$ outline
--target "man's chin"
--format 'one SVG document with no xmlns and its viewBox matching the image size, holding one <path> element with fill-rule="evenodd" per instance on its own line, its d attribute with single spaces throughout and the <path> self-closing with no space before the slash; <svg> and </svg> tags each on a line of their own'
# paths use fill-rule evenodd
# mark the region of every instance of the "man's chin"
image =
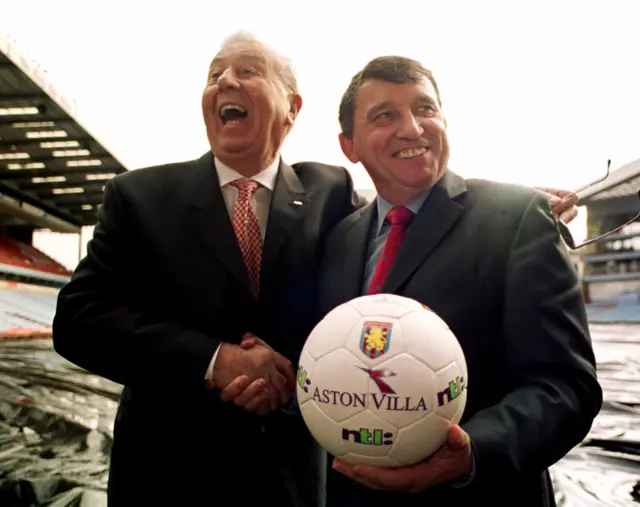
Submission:
<svg viewBox="0 0 640 507">
<path fill-rule="evenodd" d="M 234 136 L 224 135 L 217 139 L 217 146 L 220 151 L 224 153 L 241 155 L 250 151 L 256 146 L 253 139 L 246 135 L 240 136 Z"/>
<path fill-rule="evenodd" d="M 396 182 L 405 188 L 414 190 L 427 189 L 436 183 L 441 175 L 437 174 L 431 170 L 424 170 L 422 171 L 398 173 L 396 177 Z"/>
</svg>

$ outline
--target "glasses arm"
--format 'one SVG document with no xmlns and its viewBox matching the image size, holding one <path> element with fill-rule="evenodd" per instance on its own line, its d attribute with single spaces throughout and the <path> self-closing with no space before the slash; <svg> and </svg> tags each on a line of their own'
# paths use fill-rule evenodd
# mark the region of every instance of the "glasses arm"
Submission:
<svg viewBox="0 0 640 507">
<path fill-rule="evenodd" d="M 585 185 L 584 185 L 573 191 L 574 194 L 578 194 L 588 188 L 596 184 L 606 180 L 609 176 L 610 175 L 611 159 L 607 159 L 607 166 L 606 171 L 603 177 L 601 177 Z"/>
</svg>

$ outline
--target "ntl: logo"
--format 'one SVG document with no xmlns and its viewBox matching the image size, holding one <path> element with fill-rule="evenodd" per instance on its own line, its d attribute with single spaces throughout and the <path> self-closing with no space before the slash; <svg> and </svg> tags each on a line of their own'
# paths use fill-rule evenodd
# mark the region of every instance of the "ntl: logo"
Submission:
<svg viewBox="0 0 640 507">
<path fill-rule="evenodd" d="M 342 430 L 342 439 L 348 442 L 351 436 L 354 443 L 366 445 L 392 445 L 393 433 L 385 431 L 381 429 L 374 429 L 360 428 L 360 430 L 355 430 L 344 428 Z"/>
</svg>

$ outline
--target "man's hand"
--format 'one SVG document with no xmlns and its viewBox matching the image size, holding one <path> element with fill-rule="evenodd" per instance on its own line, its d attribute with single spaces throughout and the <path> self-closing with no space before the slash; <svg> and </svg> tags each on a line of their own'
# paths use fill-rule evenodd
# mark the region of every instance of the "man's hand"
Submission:
<svg viewBox="0 0 640 507">
<path fill-rule="evenodd" d="M 383 468 L 362 464 L 354 465 L 335 459 L 332 466 L 335 470 L 364 485 L 375 490 L 396 491 L 410 493 L 418 493 L 444 482 L 451 481 L 468 475 L 472 472 L 473 460 L 469 435 L 456 424 L 449 427 L 445 445 L 425 461 L 410 466 L 397 468 Z"/>
<path fill-rule="evenodd" d="M 245 335 L 245 339 L 255 340 L 243 346 L 223 343 L 214 366 L 213 377 L 214 384 L 222 387 L 220 396 L 223 401 L 232 401 L 246 410 L 263 414 L 275 409 L 282 403 L 288 402 L 291 391 L 295 383 L 295 377 L 291 363 L 261 340 L 252 335 Z"/>
<path fill-rule="evenodd" d="M 570 191 L 544 187 L 536 187 L 536 189 L 546 194 L 554 214 L 558 216 L 563 223 L 568 224 L 577 216 L 578 212 L 577 205 L 579 201 L 578 195 L 574 192 Z"/>
<path fill-rule="evenodd" d="M 295 376 L 291 362 L 273 349 L 266 342 L 247 332 L 244 336 L 239 348 L 243 351 L 250 352 L 256 349 L 263 349 L 269 351 L 272 356 L 275 368 L 274 377 L 276 390 L 269 385 L 269 378 L 262 377 L 252 378 L 248 375 L 240 375 L 224 385 L 220 394 L 222 401 L 228 402 L 232 401 L 238 406 L 248 411 L 263 415 L 278 408 L 279 404 L 287 403 L 290 398 L 291 392 L 295 390 Z"/>
</svg>

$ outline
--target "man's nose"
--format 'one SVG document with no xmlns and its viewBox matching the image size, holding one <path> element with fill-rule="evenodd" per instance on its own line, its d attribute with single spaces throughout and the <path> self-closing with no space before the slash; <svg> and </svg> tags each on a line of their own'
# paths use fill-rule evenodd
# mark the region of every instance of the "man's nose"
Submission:
<svg viewBox="0 0 640 507">
<path fill-rule="evenodd" d="M 397 134 L 399 138 L 400 137 L 406 139 L 415 139 L 421 137 L 424 131 L 420 123 L 413 114 L 405 114 L 400 120 L 400 127 Z"/>
<path fill-rule="evenodd" d="M 237 88 L 238 84 L 238 81 L 234 71 L 230 66 L 222 72 L 218 79 L 218 85 L 220 89 L 231 88 Z"/>
</svg>

